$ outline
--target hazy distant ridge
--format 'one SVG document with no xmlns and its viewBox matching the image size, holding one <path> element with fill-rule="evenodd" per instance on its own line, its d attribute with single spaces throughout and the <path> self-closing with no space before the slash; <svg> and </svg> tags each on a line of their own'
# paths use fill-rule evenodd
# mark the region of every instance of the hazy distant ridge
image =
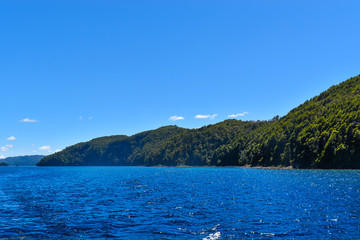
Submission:
<svg viewBox="0 0 360 240">
<path fill-rule="evenodd" d="M 33 166 L 42 159 L 46 155 L 26 155 L 24 156 L 8 157 L 0 161 L 2 161 L 6 162 L 10 165 L 27 166 Z"/>
</svg>

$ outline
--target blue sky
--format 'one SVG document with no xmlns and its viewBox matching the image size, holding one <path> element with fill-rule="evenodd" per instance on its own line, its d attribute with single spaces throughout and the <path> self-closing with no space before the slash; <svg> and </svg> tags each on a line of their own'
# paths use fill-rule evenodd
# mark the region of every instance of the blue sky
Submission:
<svg viewBox="0 0 360 240">
<path fill-rule="evenodd" d="M 0 76 L 2 101 L 0 123 L 0 158 L 4 157 L 29 154 L 48 154 L 78 142 L 102 136 L 121 134 L 131 135 L 142 131 L 175 124 L 182 127 L 193 128 L 216 123 L 232 117 L 243 120 L 267 120 L 276 115 L 284 116 L 293 108 L 330 87 L 360 73 L 360 34 L 359 1 L 234 1 L 160 0 L 148 1 L 99 1 L 83 0 L 26 1 L 2 0 L 0 4 Z"/>
</svg>

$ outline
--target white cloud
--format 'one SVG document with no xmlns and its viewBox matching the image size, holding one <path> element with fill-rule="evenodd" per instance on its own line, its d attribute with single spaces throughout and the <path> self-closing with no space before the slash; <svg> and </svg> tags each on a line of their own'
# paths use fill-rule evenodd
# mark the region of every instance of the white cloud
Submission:
<svg viewBox="0 0 360 240">
<path fill-rule="evenodd" d="M 1 156 L 0 155 L 0 159 L 5 159 L 7 157 Z"/>
<path fill-rule="evenodd" d="M 61 151 L 63 150 L 58 149 L 53 152 L 56 153 Z"/>
<path fill-rule="evenodd" d="M 195 118 L 198 119 L 213 119 L 219 115 L 217 114 L 213 114 L 211 115 L 196 115 Z"/>
<path fill-rule="evenodd" d="M 79 121 L 86 120 L 86 119 L 90 121 L 91 120 L 93 120 L 93 117 L 91 116 L 89 117 L 79 116 Z"/>
<path fill-rule="evenodd" d="M 0 148 L 2 152 L 3 151 L 6 151 L 13 147 L 14 146 L 9 144 Z"/>
<path fill-rule="evenodd" d="M 228 115 L 229 118 L 234 118 L 241 117 L 249 113 L 247 112 L 242 112 L 244 113 L 240 113 Z"/>
<path fill-rule="evenodd" d="M 184 117 L 175 115 L 175 116 L 170 117 L 169 120 L 174 121 L 180 120 L 184 120 Z"/>
<path fill-rule="evenodd" d="M 40 150 L 49 150 L 52 148 L 49 146 L 43 146 L 38 149 Z"/>
<path fill-rule="evenodd" d="M 22 122 L 29 122 L 33 123 L 34 122 L 38 122 L 38 121 L 34 119 L 25 118 L 19 121 Z"/>
<path fill-rule="evenodd" d="M 7 140 L 12 141 L 16 139 L 14 136 L 10 136 L 12 137 L 7 138 Z"/>
</svg>

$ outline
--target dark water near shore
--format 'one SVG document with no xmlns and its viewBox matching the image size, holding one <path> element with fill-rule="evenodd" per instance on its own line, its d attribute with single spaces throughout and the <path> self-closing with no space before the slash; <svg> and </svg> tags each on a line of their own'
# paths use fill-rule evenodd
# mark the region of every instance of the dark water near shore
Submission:
<svg viewBox="0 0 360 240">
<path fill-rule="evenodd" d="M 0 239 L 199 239 L 356 239 L 360 239 L 360 171 L 284 170 L 247 169 L 231 168 L 160 168 L 130 167 L 2 167 L 0 171 Z"/>
</svg>

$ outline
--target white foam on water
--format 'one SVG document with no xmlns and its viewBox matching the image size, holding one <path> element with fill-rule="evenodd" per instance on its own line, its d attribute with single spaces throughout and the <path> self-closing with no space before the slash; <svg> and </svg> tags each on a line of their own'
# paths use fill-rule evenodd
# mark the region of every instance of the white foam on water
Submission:
<svg viewBox="0 0 360 240">
<path fill-rule="evenodd" d="M 217 229 L 218 226 L 219 228 L 220 224 L 218 224 L 216 225 L 211 229 L 214 231 Z"/>
<path fill-rule="evenodd" d="M 220 238 L 221 234 L 220 232 L 216 232 L 216 233 L 209 234 L 207 237 L 203 238 L 203 240 L 216 240 Z"/>
</svg>

